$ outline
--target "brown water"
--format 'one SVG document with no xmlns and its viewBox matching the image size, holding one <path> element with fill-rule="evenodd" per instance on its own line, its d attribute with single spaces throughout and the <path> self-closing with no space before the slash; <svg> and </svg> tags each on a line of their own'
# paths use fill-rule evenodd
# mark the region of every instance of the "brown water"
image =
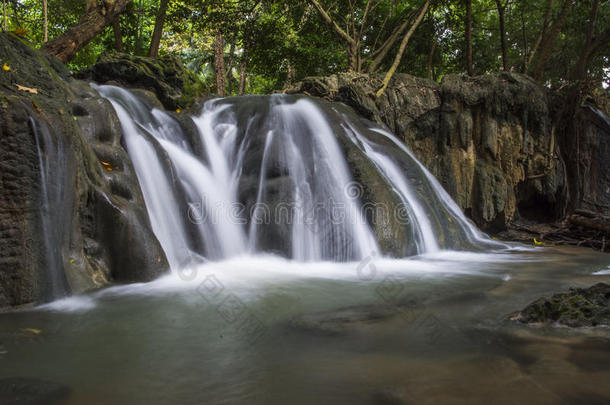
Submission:
<svg viewBox="0 0 610 405">
<path fill-rule="evenodd" d="M 246 258 L 199 267 L 196 280 L 186 281 L 175 275 L 147 284 L 118 287 L 58 302 L 35 310 L 0 314 L 0 377 L 26 377 L 55 381 L 72 389 L 66 404 L 492 404 L 610 404 L 610 329 L 576 329 L 523 326 L 507 320 L 508 316 L 537 298 L 572 286 L 588 286 L 598 282 L 610 282 L 610 275 L 592 275 L 609 268 L 610 256 L 584 249 L 564 248 L 484 254 L 449 253 L 411 260 L 339 264 L 329 263 L 298 264 L 272 258 Z"/>
</svg>

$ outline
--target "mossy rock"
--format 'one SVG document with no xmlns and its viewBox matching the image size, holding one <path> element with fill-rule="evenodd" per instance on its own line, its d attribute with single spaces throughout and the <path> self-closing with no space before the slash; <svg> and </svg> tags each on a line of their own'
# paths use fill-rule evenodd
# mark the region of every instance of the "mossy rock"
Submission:
<svg viewBox="0 0 610 405">
<path fill-rule="evenodd" d="M 107 53 L 101 55 L 95 65 L 77 74 L 77 78 L 92 80 L 100 83 L 115 82 L 129 88 L 140 88 L 154 92 L 165 108 L 171 110 L 186 108 L 198 97 L 203 95 L 205 87 L 196 75 L 186 69 L 178 57 L 170 55 L 166 55 L 156 59 L 119 53 Z"/>
<path fill-rule="evenodd" d="M 610 285 L 603 283 L 599 283 L 589 288 L 571 288 L 568 292 L 556 294 L 550 297 L 541 298 L 528 305 L 525 309 L 514 315 L 511 318 L 520 322 L 529 324 L 540 323 L 552 323 L 570 327 L 599 326 L 610 326 Z"/>
</svg>

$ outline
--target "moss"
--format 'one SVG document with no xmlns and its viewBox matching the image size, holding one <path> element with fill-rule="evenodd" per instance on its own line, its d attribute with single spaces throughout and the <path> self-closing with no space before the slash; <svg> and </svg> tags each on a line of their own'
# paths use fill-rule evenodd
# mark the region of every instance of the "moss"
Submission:
<svg viewBox="0 0 610 405">
<path fill-rule="evenodd" d="M 204 83 L 195 75 L 184 67 L 178 57 L 168 55 L 155 59 L 118 53 L 107 53 L 100 56 L 97 63 L 93 66 L 77 74 L 78 78 L 93 80 L 99 83 L 116 82 L 126 87 L 143 89 L 153 91 L 166 109 L 172 110 L 188 108 L 197 98 L 202 96 L 206 88 Z"/>
<path fill-rule="evenodd" d="M 556 294 L 547 298 L 542 298 L 532 303 L 519 313 L 516 318 L 521 322 L 526 323 L 546 323 L 550 322 L 572 327 L 605 325 L 610 327 L 610 300 L 608 299 L 610 292 L 610 284 L 599 283 L 589 288 L 573 288 L 565 293 Z"/>
</svg>

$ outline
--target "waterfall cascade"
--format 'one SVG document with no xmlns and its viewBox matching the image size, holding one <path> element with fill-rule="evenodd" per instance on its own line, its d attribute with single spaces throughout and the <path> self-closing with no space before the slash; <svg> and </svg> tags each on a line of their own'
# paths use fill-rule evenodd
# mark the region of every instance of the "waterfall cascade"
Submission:
<svg viewBox="0 0 610 405">
<path fill-rule="evenodd" d="M 376 218 L 367 214 L 368 204 L 374 203 L 376 210 L 396 210 L 396 204 L 391 206 L 369 194 L 366 205 L 362 196 L 367 193 L 365 168 L 351 166 L 347 156 L 361 156 L 391 192 L 402 212 L 385 212 L 388 219 L 406 230 L 408 254 L 423 254 L 445 249 L 477 249 L 504 246 L 487 238 L 470 223 L 436 180 L 400 141 L 383 129 L 361 119 L 345 106 L 327 103 L 307 97 L 279 95 L 216 99 L 206 102 L 200 115 L 191 118 L 193 126 L 189 131 L 172 116 L 158 109 L 151 109 L 128 90 L 106 85 L 95 87 L 99 93 L 111 101 L 121 121 L 125 145 L 133 161 L 154 230 L 166 253 L 172 267 L 186 265 L 195 255 L 216 260 L 244 254 L 275 253 L 300 261 L 343 261 L 358 260 L 371 255 L 398 255 L 384 249 L 379 241 L 382 230 L 370 222 Z"/>
<path fill-rule="evenodd" d="M 40 184 L 41 190 L 40 211 L 44 254 L 44 265 L 45 269 L 43 281 L 46 286 L 42 289 L 47 292 L 45 298 L 49 299 L 66 296 L 69 290 L 67 279 L 63 270 L 64 266 L 61 246 L 66 235 L 65 222 L 66 204 L 71 204 L 65 193 L 67 188 L 65 175 L 70 169 L 70 163 L 61 137 L 52 135 L 49 128 L 45 123 L 30 116 L 30 125 L 33 132 L 38 154 L 38 162 L 40 170 Z"/>
</svg>

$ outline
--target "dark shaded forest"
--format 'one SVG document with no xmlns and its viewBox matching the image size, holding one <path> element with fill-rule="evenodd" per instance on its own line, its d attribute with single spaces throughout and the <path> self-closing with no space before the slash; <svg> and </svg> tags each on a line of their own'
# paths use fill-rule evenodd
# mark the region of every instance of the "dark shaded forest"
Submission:
<svg viewBox="0 0 610 405">
<path fill-rule="evenodd" d="M 325 75 L 341 72 L 383 73 L 386 86 L 393 72 L 406 73 L 439 81 L 447 74 L 462 73 L 477 75 L 505 70 L 529 74 L 549 88 L 559 89 L 575 83 L 594 91 L 610 83 L 610 2 L 600 0 L 541 0 L 525 1 L 505 0 L 485 1 L 311 0 L 305 1 L 277 0 L 2 0 L 3 30 L 17 33 L 49 53 L 54 54 L 76 70 L 92 65 L 100 54 L 111 51 L 154 57 L 169 54 L 178 55 L 187 67 L 198 75 L 209 92 L 221 95 L 258 94 L 281 90 L 308 76 Z"/>
</svg>

